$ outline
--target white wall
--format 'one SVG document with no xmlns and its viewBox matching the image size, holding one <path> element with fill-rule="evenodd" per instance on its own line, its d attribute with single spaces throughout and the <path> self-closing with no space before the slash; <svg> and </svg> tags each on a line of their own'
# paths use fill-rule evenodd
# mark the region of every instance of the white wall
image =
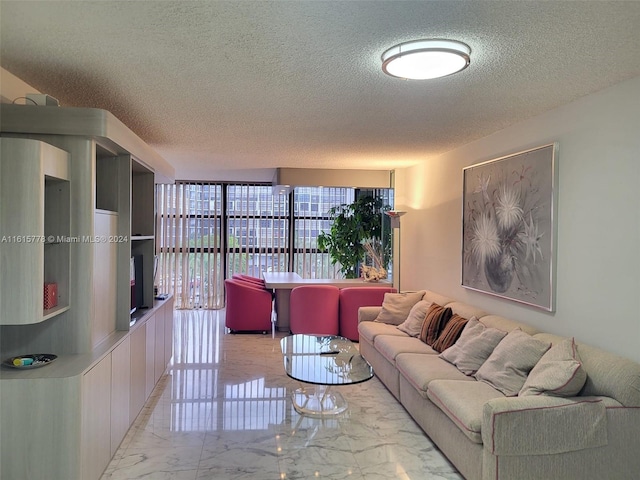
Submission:
<svg viewBox="0 0 640 480">
<path fill-rule="evenodd" d="M 528 323 L 542 330 L 570 336 L 640 362 L 640 76 L 521 123 L 413 167 L 396 171 L 396 207 L 409 212 L 402 220 L 401 285 L 403 290 L 426 288 L 475 305 L 491 312 Z M 556 309 L 553 313 L 461 288 L 461 245 L 462 171 L 463 167 L 556 141 L 559 143 Z"/>
<path fill-rule="evenodd" d="M 24 97 L 28 93 L 40 93 L 39 91 L 31 86 L 8 71 L 0 67 L 0 103 L 12 103 L 15 99 L 16 103 L 22 104 L 26 103 L 24 99 L 17 100 L 20 97 Z"/>
</svg>

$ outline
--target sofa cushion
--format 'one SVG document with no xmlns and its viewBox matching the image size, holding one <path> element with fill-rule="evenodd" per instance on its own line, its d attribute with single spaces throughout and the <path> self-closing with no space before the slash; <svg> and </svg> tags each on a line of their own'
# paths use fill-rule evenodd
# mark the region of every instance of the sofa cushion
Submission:
<svg viewBox="0 0 640 480">
<path fill-rule="evenodd" d="M 358 319 L 358 323 L 369 321 L 373 322 L 377 317 L 382 307 L 381 306 L 362 306 L 358 309 L 358 313 L 357 315 Z"/>
<path fill-rule="evenodd" d="M 435 342 L 432 344 L 432 348 L 438 352 L 442 352 L 453 345 L 457 341 L 468 321 L 467 319 L 462 317 L 458 314 L 454 314 L 445 326 Z"/>
<path fill-rule="evenodd" d="M 547 351 L 551 347 L 550 343 L 539 340 L 517 329 L 508 333 L 504 339 L 498 344 L 489 357 L 482 365 L 476 373 L 475 378 L 489 384 L 507 396 L 516 396 L 521 389 L 530 371 Z"/>
<path fill-rule="evenodd" d="M 378 335 L 374 341 L 374 346 L 377 351 L 384 356 L 387 360 L 393 364 L 395 364 L 396 356 L 401 353 L 412 353 L 433 354 L 437 353 L 429 346 L 419 340 L 419 339 L 405 335 L 402 337 L 390 335 Z"/>
<path fill-rule="evenodd" d="M 358 329 L 359 335 L 370 343 L 373 344 L 377 335 L 393 335 L 403 337 L 408 337 L 405 333 L 397 329 L 397 326 L 393 325 L 370 321 L 359 322 Z"/>
<path fill-rule="evenodd" d="M 424 297 L 425 290 L 417 292 L 391 293 L 385 293 L 382 308 L 375 321 L 388 324 L 399 325 L 406 320 L 412 307 Z"/>
<path fill-rule="evenodd" d="M 480 322 L 472 319 L 468 321 L 456 343 L 441 353 L 440 357 L 453 364 L 462 372 L 467 375 L 471 375 L 475 373 L 485 361 L 493 351 L 496 345 L 506 336 L 507 332 L 491 328 L 486 327 Z"/>
<path fill-rule="evenodd" d="M 508 332 L 517 329 L 519 329 L 528 334 L 533 335 L 539 333 L 539 330 L 529 325 L 496 315 L 486 315 L 478 318 L 485 326 Z"/>
<path fill-rule="evenodd" d="M 401 324 L 397 328 L 410 336 L 415 337 L 419 336 L 429 308 L 432 304 L 432 302 L 421 300 L 412 307 L 406 320 Z"/>
<path fill-rule="evenodd" d="M 574 339 L 570 338 L 554 345 L 547 351 L 531 371 L 519 393 L 519 396 L 547 394 L 559 396 L 576 396 L 582 388 L 586 380 L 586 375 L 576 349 Z"/>
<path fill-rule="evenodd" d="M 426 312 L 426 316 L 420 334 L 420 339 L 426 344 L 431 346 L 437 339 L 442 330 L 451 317 L 452 316 L 452 312 L 450 308 L 446 308 L 438 304 L 433 303 Z"/>
<path fill-rule="evenodd" d="M 485 403 L 492 399 L 505 397 L 501 393 L 483 382 L 454 380 L 433 380 L 429 385 L 427 393 L 428 398 L 445 413 L 468 438 L 475 443 L 482 443 L 482 434 L 481 429 L 483 417 L 483 408 Z"/>
<path fill-rule="evenodd" d="M 426 289 L 423 299 L 437 304 L 445 306 L 447 304 L 454 301 L 450 298 Z"/>
<path fill-rule="evenodd" d="M 431 381 L 444 379 L 449 380 L 458 380 L 476 382 L 473 378 L 465 375 L 461 372 L 453 365 L 439 358 L 435 355 L 427 355 L 416 353 L 401 353 L 396 356 L 396 367 L 402 376 L 425 398 L 427 398 L 427 390 Z"/>
<path fill-rule="evenodd" d="M 590 345 L 576 342 L 577 350 L 587 375 L 586 383 L 580 393 L 581 397 L 590 395 L 611 397 L 626 407 L 640 408 L 640 363 L 631 360 Z M 534 337 L 555 343 L 559 343 L 564 338 L 541 332 Z"/>
<path fill-rule="evenodd" d="M 487 315 L 486 312 L 478 308 L 465 303 L 456 301 L 454 301 L 441 305 L 448 307 L 452 309 L 453 314 L 457 314 L 462 317 L 468 319 L 474 317 L 478 319 Z"/>
</svg>

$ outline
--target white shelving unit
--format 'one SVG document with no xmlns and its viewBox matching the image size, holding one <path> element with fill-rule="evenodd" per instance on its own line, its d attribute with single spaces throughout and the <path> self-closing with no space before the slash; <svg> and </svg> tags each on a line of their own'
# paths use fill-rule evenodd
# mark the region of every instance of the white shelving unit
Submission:
<svg viewBox="0 0 640 480">
<path fill-rule="evenodd" d="M 69 310 L 69 272 L 70 266 L 69 243 L 64 241 L 69 237 L 70 198 L 69 193 L 69 156 L 66 152 L 40 141 L 20 138 L 0 138 L 0 199 L 0 232 L 3 263 L 2 268 L 2 287 L 0 291 L 0 324 L 26 325 L 39 323 Z M 44 282 L 57 284 L 57 306 L 44 310 Z"/>
<path fill-rule="evenodd" d="M 0 109 L 1 174 L 0 193 L 0 236 L 36 238 L 35 242 L 4 241 L 0 244 L 2 263 L 0 271 L 0 360 L 21 354 L 54 353 L 58 360 L 45 367 L 31 370 L 4 368 L 0 369 L 0 479 L 97 480 L 164 371 L 171 356 L 173 299 L 153 301 L 154 220 L 154 183 L 173 181 L 173 169 L 113 115 L 103 110 L 1 104 Z M 130 256 L 143 255 L 144 309 L 138 312 L 136 324 L 131 326 Z M 43 310 L 43 283 L 54 282 L 58 285 L 58 306 L 49 310 Z"/>
</svg>

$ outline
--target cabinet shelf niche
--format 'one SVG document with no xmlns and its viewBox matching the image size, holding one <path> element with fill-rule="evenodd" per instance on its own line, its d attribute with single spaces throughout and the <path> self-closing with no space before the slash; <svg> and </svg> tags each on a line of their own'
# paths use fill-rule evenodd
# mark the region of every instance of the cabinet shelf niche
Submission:
<svg viewBox="0 0 640 480">
<path fill-rule="evenodd" d="M 142 300 L 138 307 L 148 307 L 153 305 L 155 238 L 155 190 L 154 173 L 141 162 L 132 157 L 131 166 L 131 256 L 136 257 L 141 264 L 141 276 L 142 286 L 137 291 Z"/>
<path fill-rule="evenodd" d="M 3 286 L 0 296 L 0 324 L 19 325 L 39 323 L 69 310 L 70 239 L 70 203 L 69 156 L 67 152 L 41 141 L 23 138 L 1 137 L 0 144 L 1 197 L 11 201 L 2 201 L 1 232 L 15 241 L 1 244 L 4 261 L 2 272 Z M 44 283 L 55 283 L 57 287 L 56 306 L 44 310 Z"/>
<path fill-rule="evenodd" d="M 50 176 L 45 176 L 44 187 L 45 192 L 44 225 L 44 282 L 57 284 L 57 306 L 47 309 L 43 309 L 43 320 L 48 319 L 69 309 L 69 280 L 70 248 L 75 239 L 70 236 L 70 181 Z"/>
</svg>

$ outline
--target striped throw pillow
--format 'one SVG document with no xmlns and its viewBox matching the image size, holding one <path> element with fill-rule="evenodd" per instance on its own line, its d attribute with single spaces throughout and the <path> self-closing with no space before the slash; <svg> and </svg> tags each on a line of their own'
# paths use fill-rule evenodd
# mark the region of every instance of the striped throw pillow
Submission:
<svg viewBox="0 0 640 480">
<path fill-rule="evenodd" d="M 435 342 L 433 343 L 432 348 L 438 352 L 442 352 L 454 344 L 458 339 L 468 321 L 468 320 L 462 317 L 457 314 L 453 314 L 449 321 L 447 323 Z"/>
<path fill-rule="evenodd" d="M 420 335 L 421 340 L 428 345 L 432 346 L 434 342 L 435 342 L 452 315 L 451 308 L 446 308 L 433 302 L 427 311 Z"/>
</svg>

